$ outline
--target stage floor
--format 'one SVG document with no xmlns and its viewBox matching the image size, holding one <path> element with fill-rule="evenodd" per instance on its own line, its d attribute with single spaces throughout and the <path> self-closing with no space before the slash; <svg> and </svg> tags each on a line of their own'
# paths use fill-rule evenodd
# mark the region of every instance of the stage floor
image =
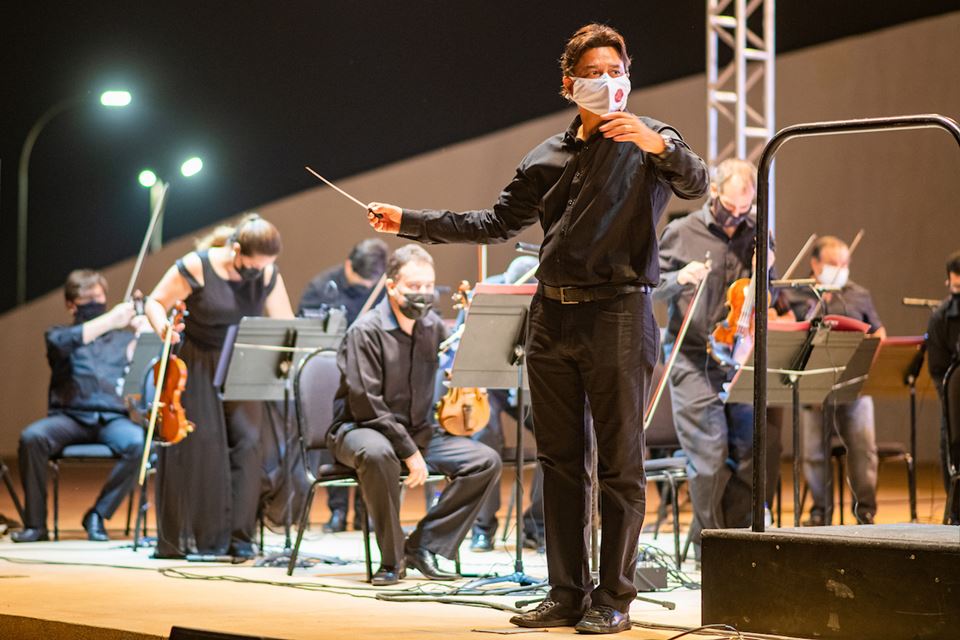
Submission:
<svg viewBox="0 0 960 640">
<path fill-rule="evenodd" d="M 471 606 L 421 602 L 392 602 L 380 600 L 365 581 L 360 533 L 322 534 L 320 525 L 328 515 L 318 499 L 302 551 L 338 557 L 350 563 L 342 566 L 320 564 L 287 577 L 284 568 L 153 560 L 151 548 L 134 552 L 128 540 L 121 539 L 122 509 L 109 524 L 115 542 L 95 543 L 84 540 L 78 521 L 96 493 L 103 471 L 74 467 L 65 478 L 61 499 L 61 542 L 16 545 L 6 536 L 0 537 L 0 639 L 168 638 L 172 625 L 288 640 L 315 638 L 483 638 L 477 630 L 509 630 L 509 612 Z M 673 610 L 638 600 L 631 609 L 632 620 L 652 626 L 636 628 L 623 637 L 663 640 L 700 625 L 700 590 L 682 588 L 647 595 L 676 605 Z M 900 468 L 886 464 L 882 469 L 879 521 L 900 522 L 907 520 L 905 483 Z M 497 551 L 476 555 L 463 546 L 462 559 L 464 572 L 508 574 L 513 571 L 513 545 L 498 542 Z M 919 480 L 921 522 L 935 522 L 943 499 L 934 467 L 922 469 Z M 428 592 L 441 594 L 449 588 L 443 584 L 408 579 L 389 591 L 396 595 Z M 402 515 L 405 525 L 412 525 L 423 509 L 423 491 L 408 492 Z M 541 578 L 546 574 L 544 557 L 529 549 L 523 553 L 525 572 Z M 672 535 L 665 529 L 656 542 L 648 532 L 641 538 L 672 554 Z M 477 598 L 509 606 L 536 596 L 514 595 Z M 283 537 L 268 533 L 267 552 L 281 550 Z M 14 514 L 5 490 L 0 495 L 0 513 Z M 571 628 L 549 629 L 550 637 L 575 635 Z M 646 522 L 652 523 L 657 502 L 652 491 Z M 696 582 L 700 577 L 691 561 L 682 568 Z M 784 525 L 792 516 L 785 486 Z M 509 472 L 502 482 L 506 506 L 511 479 Z M 684 528 L 690 519 L 689 504 L 682 515 Z"/>
</svg>

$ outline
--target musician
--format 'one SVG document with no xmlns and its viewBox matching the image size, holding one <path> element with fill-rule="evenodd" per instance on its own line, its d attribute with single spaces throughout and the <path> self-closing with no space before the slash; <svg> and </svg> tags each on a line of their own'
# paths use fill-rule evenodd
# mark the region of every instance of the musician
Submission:
<svg viewBox="0 0 960 640">
<path fill-rule="evenodd" d="M 353 323 L 370 296 L 385 270 L 388 253 L 387 243 L 378 238 L 369 238 L 356 244 L 344 262 L 317 275 L 310 281 L 301 298 L 297 314 L 302 316 L 324 307 L 344 307 L 348 325 Z M 331 513 L 329 521 L 323 525 L 323 531 L 328 533 L 341 532 L 346 529 L 350 487 L 327 487 L 328 507 Z M 354 530 L 361 530 L 361 525 L 358 493 L 355 497 L 354 520 Z M 373 302 L 382 300 L 382 292 Z"/>
<path fill-rule="evenodd" d="M 224 227 L 178 261 L 164 275 L 146 302 L 146 314 L 161 337 L 173 329 L 173 343 L 182 342 L 179 354 L 189 368 L 186 387 L 181 399 L 187 418 L 196 425 L 194 432 L 178 444 L 160 449 L 157 479 L 157 520 L 158 538 L 156 558 L 178 558 L 190 554 L 231 555 L 242 560 L 256 555 L 253 539 L 261 483 L 260 444 L 263 402 L 222 402 L 212 382 L 228 328 L 245 316 L 294 317 L 276 260 L 281 250 L 281 237 L 274 225 L 255 214 L 247 214 L 235 228 Z M 188 313 L 184 325 L 171 327 L 165 313 L 179 300 L 185 301 Z"/>
<path fill-rule="evenodd" d="M 357 470 L 363 497 L 372 518 L 382 562 L 373 579 L 373 585 L 393 585 L 405 576 L 405 568 L 415 568 L 427 579 L 448 580 L 460 577 L 437 567 L 436 554 L 453 559 L 483 503 L 498 487 L 501 465 L 499 457 L 491 448 L 467 438 L 449 435 L 431 422 L 434 382 L 437 371 L 437 351 L 446 333 L 442 320 L 431 311 L 435 277 L 432 257 L 418 245 L 407 245 L 394 252 L 387 265 L 387 298 L 363 315 L 348 331 L 337 356 L 341 379 L 334 403 L 334 418 L 326 444 L 339 462 Z M 403 484 L 411 488 L 423 484 L 430 470 L 453 479 L 405 542 L 399 519 L 401 465 L 410 472 Z"/>
<path fill-rule="evenodd" d="M 943 401 L 943 379 L 951 364 L 960 360 L 960 250 L 947 257 L 946 267 L 949 296 L 933 312 L 929 321 L 927 332 L 927 343 L 928 365 L 931 376 Z M 949 468 L 947 462 L 947 453 L 950 446 L 945 422 L 942 422 L 941 455 L 944 473 L 945 488 L 949 488 Z M 960 524 L 960 506 L 955 502 L 950 509 L 949 520 L 951 524 Z M 954 454 L 955 462 L 960 456 L 960 451 Z"/>
<path fill-rule="evenodd" d="M 630 87 L 628 58 L 623 37 L 608 25 L 590 24 L 578 30 L 567 44 L 561 60 L 563 95 L 577 104 L 579 113 L 565 132 L 550 137 L 527 154 L 493 208 L 459 214 L 448 211 L 417 211 L 372 202 L 369 218 L 375 229 L 426 242 L 501 242 L 540 220 L 544 231 L 538 274 L 539 286 L 530 306 L 526 355 L 539 460 L 543 466 L 547 564 L 551 589 L 549 597 L 534 611 L 511 618 L 513 624 L 529 627 L 576 625 L 580 631 L 612 633 L 630 629 L 628 609 L 636 594 L 634 578 L 638 539 L 645 509 L 642 412 L 657 351 L 658 333 L 649 292 L 658 279 L 655 226 L 672 193 L 684 198 L 699 198 L 707 188 L 707 168 L 670 125 L 624 111 Z M 604 530 L 598 587 L 593 587 L 588 566 L 590 492 L 584 410 L 589 397 L 597 436 Z"/>
<path fill-rule="evenodd" d="M 836 430 L 847 451 L 847 474 L 853 497 L 853 510 L 858 523 L 873 524 L 877 510 L 876 493 L 878 466 L 874 418 L 874 404 L 871 396 L 861 396 L 853 402 L 838 403 L 828 398 L 820 411 L 805 410 L 802 423 L 804 432 L 804 475 L 813 500 L 809 519 L 803 523 L 811 527 L 831 523 L 833 507 L 833 477 L 829 466 L 831 434 Z M 885 339 L 886 333 L 868 290 L 849 279 L 850 265 L 850 251 L 845 242 L 833 236 L 822 236 L 814 243 L 810 264 L 813 276 L 824 290 L 805 288 L 786 290 L 785 295 L 797 318 L 808 320 L 826 315 L 846 316 L 868 324 L 870 335 Z"/>
<path fill-rule="evenodd" d="M 110 518 L 134 485 L 143 448 L 143 428 L 129 419 L 120 391 L 137 331 L 145 326 L 136 316 L 132 302 L 120 303 L 108 311 L 106 305 L 107 281 L 99 272 L 81 268 L 70 273 L 64 286 L 65 305 L 73 320 L 73 324 L 52 327 L 45 334 L 47 357 L 51 370 L 47 416 L 29 425 L 22 433 L 19 444 L 19 468 L 25 496 L 24 529 L 11 535 L 14 542 L 36 542 L 50 539 L 46 525 L 46 493 L 48 460 L 69 444 L 104 443 L 119 457 L 94 504 L 83 517 L 82 524 L 90 540 L 105 541 L 109 539 L 103 521 Z"/>
<path fill-rule="evenodd" d="M 502 457 L 505 444 L 501 420 L 502 414 L 506 413 L 519 420 L 516 389 L 488 389 L 488 396 L 490 403 L 490 419 L 485 428 L 471 437 L 495 449 Z M 538 462 L 530 489 L 530 504 L 523 514 L 523 546 L 544 553 L 543 470 Z M 495 535 L 499 524 L 496 515 L 500 508 L 500 491 L 493 491 L 482 507 L 473 526 L 470 549 L 475 552 L 493 551 Z M 519 256 L 512 261 L 504 273 L 490 276 L 483 282 L 494 284 L 514 284 L 539 264 L 534 256 Z M 532 421 L 526 420 L 524 426 L 532 429 Z M 525 282 L 536 282 L 534 277 Z"/>
<path fill-rule="evenodd" d="M 669 377 L 675 423 L 680 443 L 688 459 L 689 491 L 696 518 L 692 531 L 695 553 L 699 554 L 700 528 L 745 527 L 751 525 L 753 406 L 745 403 L 724 403 L 718 395 L 735 370 L 721 364 L 708 353 L 709 338 L 717 324 L 727 316 L 726 291 L 735 280 L 750 277 L 753 271 L 756 218 L 751 212 L 754 203 L 756 167 L 744 160 L 728 159 L 719 165 L 710 186 L 709 198 L 702 208 L 670 223 L 664 228 L 660 241 L 660 280 L 654 298 L 668 304 L 668 324 L 665 339 L 665 351 L 669 354 L 676 344 L 677 336 L 698 284 L 706 278 L 701 298 L 689 321 L 688 330 Z M 709 252 L 711 267 L 704 261 Z"/>
</svg>

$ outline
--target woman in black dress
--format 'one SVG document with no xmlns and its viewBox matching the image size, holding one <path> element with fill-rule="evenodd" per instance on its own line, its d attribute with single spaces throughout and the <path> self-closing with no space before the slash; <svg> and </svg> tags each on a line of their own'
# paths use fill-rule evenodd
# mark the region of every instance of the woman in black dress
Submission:
<svg viewBox="0 0 960 640">
<path fill-rule="evenodd" d="M 253 542 L 260 487 L 260 435 L 263 418 L 263 402 L 222 402 L 212 382 L 228 328 L 245 316 L 293 317 L 291 305 L 275 261 L 281 250 L 280 234 L 273 225 L 255 214 L 250 214 L 212 246 L 187 254 L 168 270 L 149 297 L 145 309 L 149 320 L 161 338 L 168 330 L 167 312 L 179 299 L 185 301 L 188 313 L 183 325 L 174 328 L 173 343 L 181 342 L 179 331 L 184 331 L 179 355 L 188 367 L 187 385 L 181 399 L 188 419 L 196 425 L 194 432 L 178 444 L 160 449 L 157 478 L 157 558 L 176 558 L 191 554 L 227 554 L 246 559 L 256 554 Z"/>
</svg>

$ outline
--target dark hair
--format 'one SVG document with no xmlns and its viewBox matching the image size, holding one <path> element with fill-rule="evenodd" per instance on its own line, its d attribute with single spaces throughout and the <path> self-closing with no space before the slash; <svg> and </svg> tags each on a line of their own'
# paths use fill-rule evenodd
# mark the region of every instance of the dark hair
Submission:
<svg viewBox="0 0 960 640">
<path fill-rule="evenodd" d="M 106 293 L 108 286 L 105 278 L 100 272 L 90 269 L 80 269 L 70 272 L 64 285 L 64 297 L 67 302 L 74 302 L 88 292 L 95 286 L 100 285 Z"/>
<path fill-rule="evenodd" d="M 243 217 L 231 236 L 230 241 L 240 243 L 240 254 L 247 256 L 259 255 L 266 256 L 278 256 L 282 249 L 282 245 L 280 233 L 274 225 L 262 218 L 256 213 L 248 213 Z"/>
<path fill-rule="evenodd" d="M 629 72 L 630 62 L 624 38 L 618 31 L 609 26 L 597 23 L 592 23 L 579 28 L 567 42 L 563 53 L 560 59 L 560 66 L 564 76 L 574 77 L 574 69 L 579 62 L 582 56 L 587 50 L 602 47 L 611 47 L 615 49 L 623 62 L 625 71 Z"/>
<path fill-rule="evenodd" d="M 395 281 L 401 269 L 406 265 L 410 263 L 424 263 L 433 266 L 434 262 L 430 254 L 420 246 L 416 244 L 407 244 L 394 251 L 387 262 L 386 271 L 387 278 Z"/>
<path fill-rule="evenodd" d="M 960 275 L 960 250 L 958 250 L 949 255 L 946 264 L 947 278 L 951 274 Z"/>
<path fill-rule="evenodd" d="M 817 238 L 812 249 L 812 257 L 820 262 L 821 256 L 823 250 L 835 247 L 842 247 L 846 248 L 848 245 L 842 240 L 835 236 L 828 235 Z"/>
<path fill-rule="evenodd" d="M 359 277 L 368 280 L 378 278 L 385 272 L 388 253 L 387 243 L 378 238 L 370 238 L 357 243 L 353 248 L 349 256 L 349 261 L 352 269 Z"/>
</svg>

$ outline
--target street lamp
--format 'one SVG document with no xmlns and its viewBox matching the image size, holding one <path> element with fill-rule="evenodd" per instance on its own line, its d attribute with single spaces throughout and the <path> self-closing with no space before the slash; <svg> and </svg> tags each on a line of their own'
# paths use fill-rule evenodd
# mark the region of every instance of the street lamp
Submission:
<svg viewBox="0 0 960 640">
<path fill-rule="evenodd" d="M 170 183 L 163 181 L 152 169 L 143 169 L 138 176 L 138 181 L 141 186 L 150 190 L 150 200 L 149 211 L 153 212 L 160 198 Z M 194 176 L 202 170 L 204 162 L 198 157 L 194 156 L 181 163 L 180 174 L 188 178 Z M 150 240 L 150 253 L 157 252 L 162 246 L 162 225 L 164 212 L 162 208 L 157 217 L 154 230 Z M 163 208 L 165 209 L 166 202 L 164 199 Z"/>
<path fill-rule="evenodd" d="M 43 128 L 55 117 L 73 107 L 87 103 L 89 94 L 85 94 L 58 102 L 51 107 L 37 120 L 29 131 L 24 142 L 20 157 L 18 171 L 17 260 L 17 304 L 23 304 L 26 300 L 26 269 L 28 202 L 28 174 L 30 158 L 36 141 Z M 100 105 L 111 108 L 126 107 L 131 101 L 131 94 L 126 91 L 113 90 L 102 93 L 100 97 Z"/>
</svg>

